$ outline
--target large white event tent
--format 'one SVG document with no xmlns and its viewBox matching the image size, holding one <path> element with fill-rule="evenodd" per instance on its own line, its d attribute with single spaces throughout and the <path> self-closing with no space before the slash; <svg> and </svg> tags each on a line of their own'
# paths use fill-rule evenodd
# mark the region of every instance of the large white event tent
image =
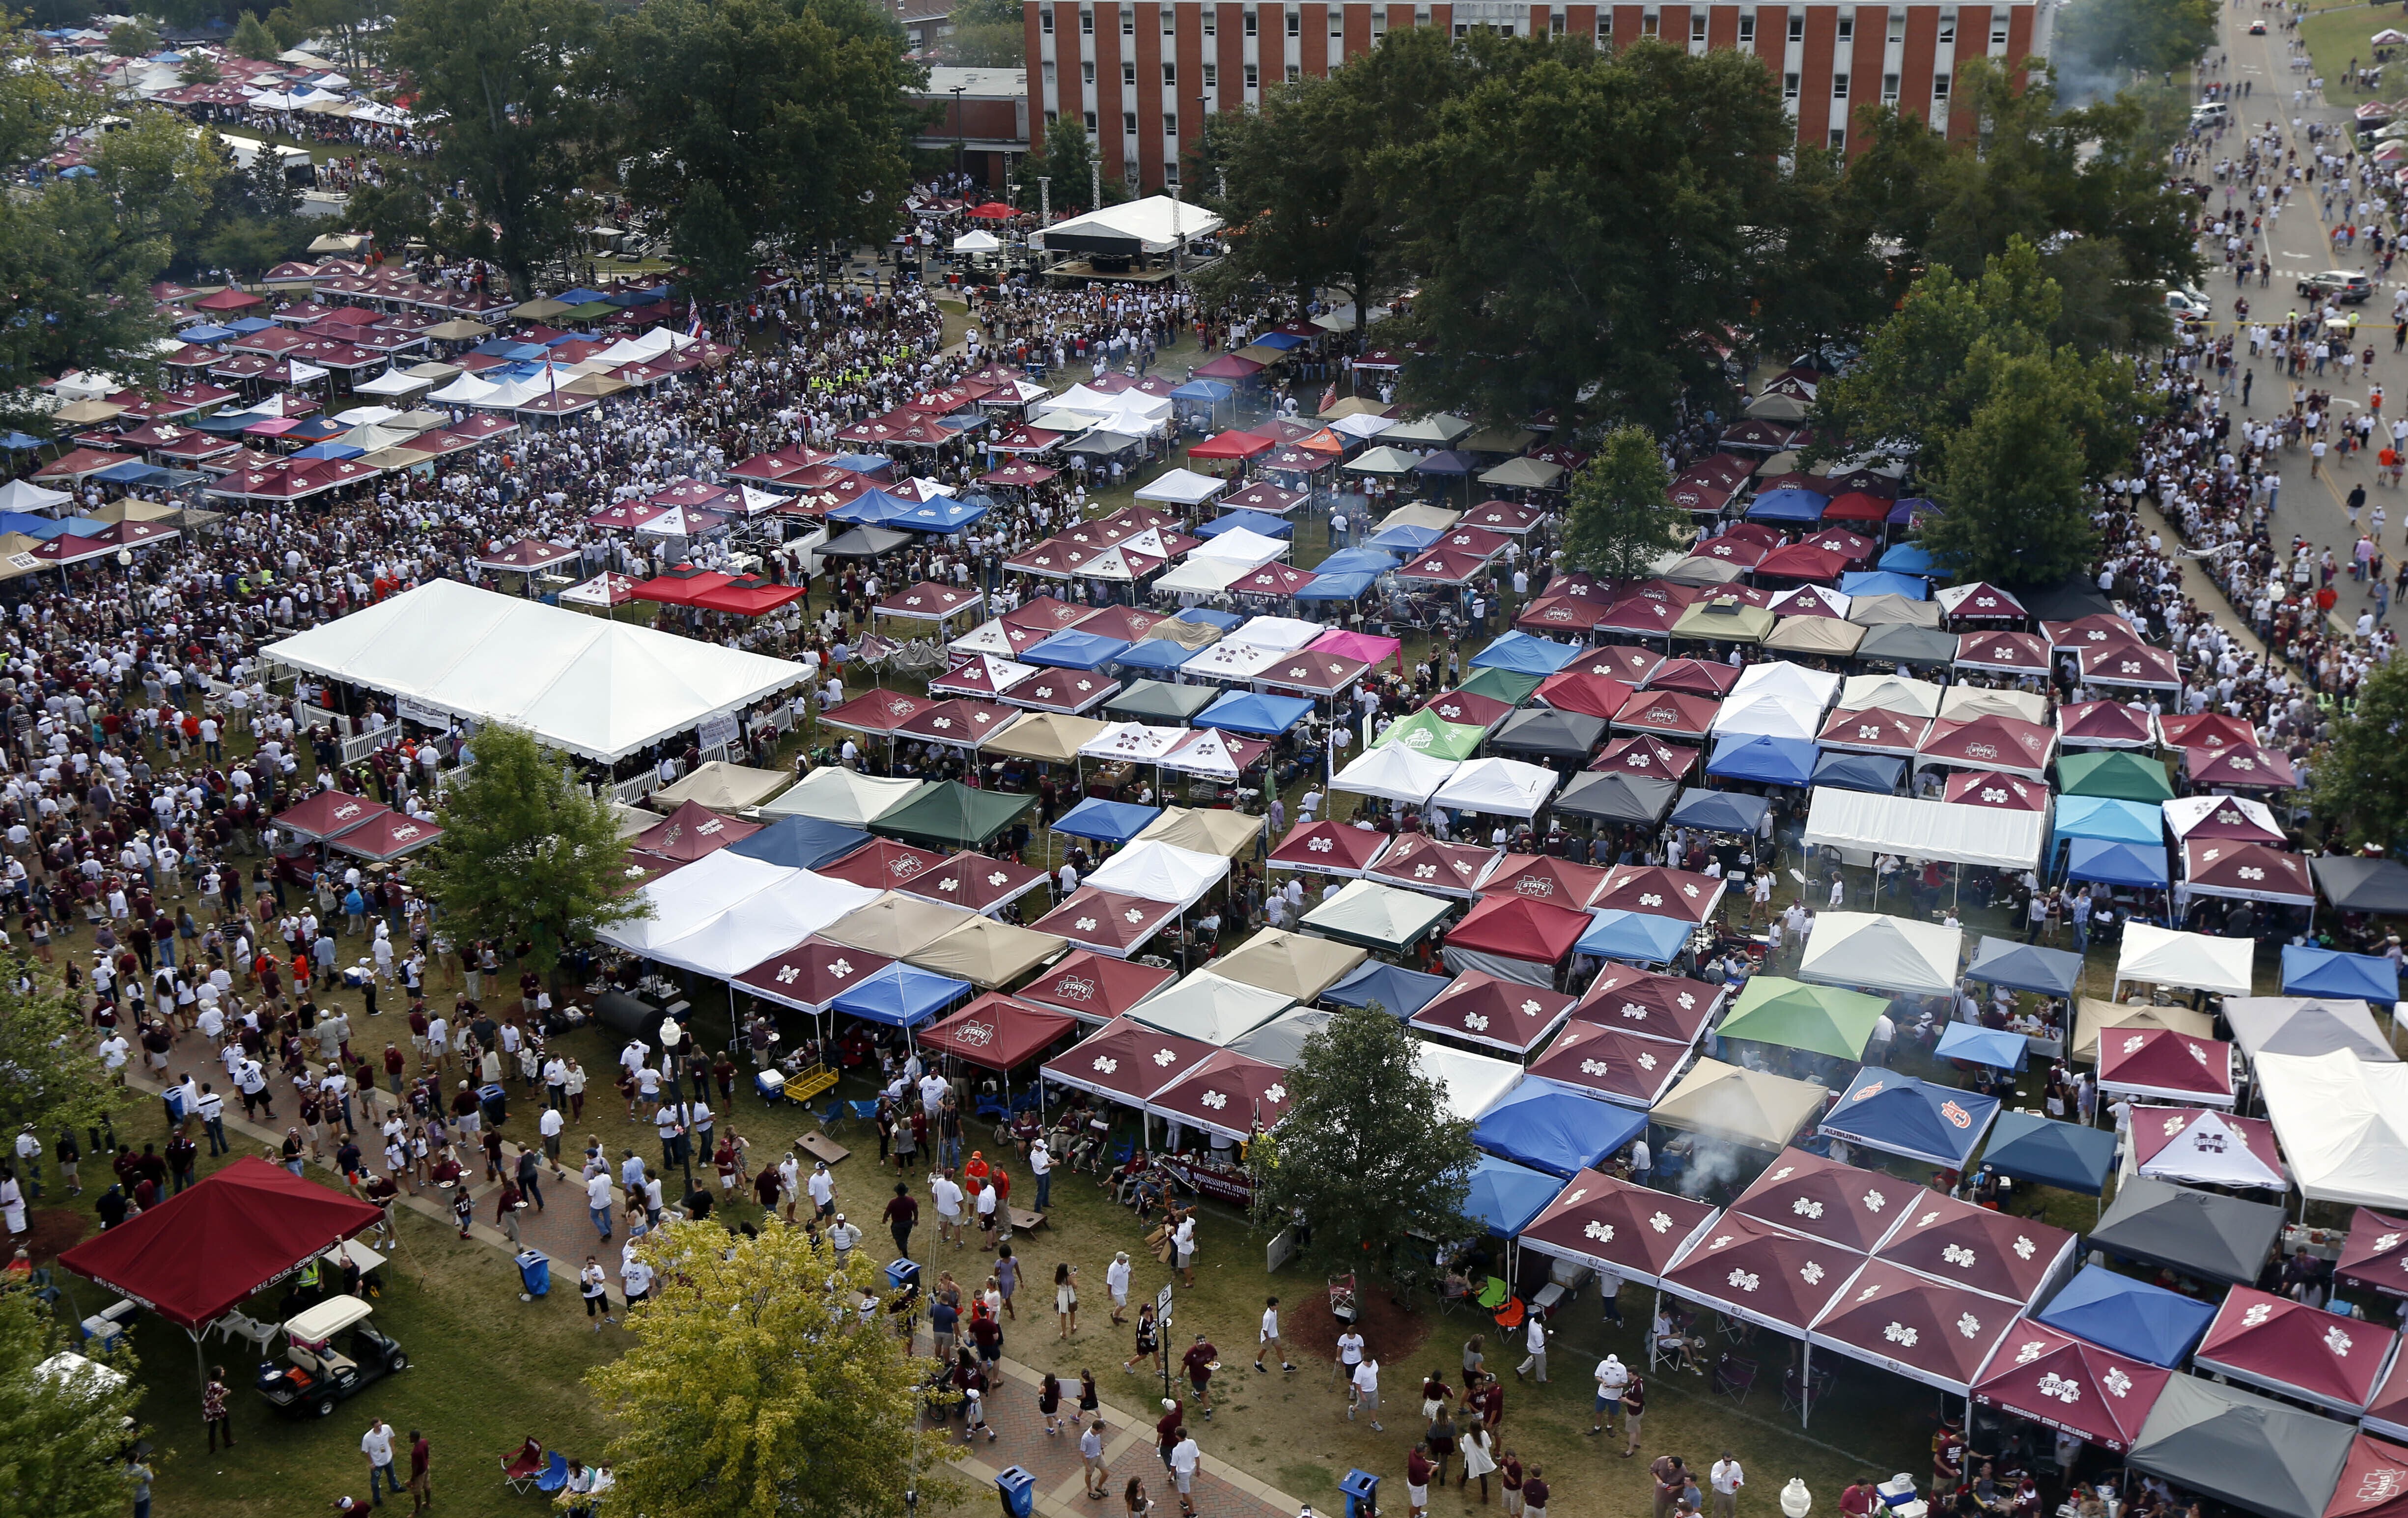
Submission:
<svg viewBox="0 0 2408 1518">
<path fill-rule="evenodd" d="M 2122 986 L 2128 981 L 2143 981 L 2164 986 L 2203 990 L 2226 995 L 2248 996 L 2252 990 L 2253 941 L 2175 931 L 2135 921 L 2125 927 L 2114 995 L 2120 998 Z"/>
<path fill-rule="evenodd" d="M 421 709 L 525 728 L 547 746 L 604 762 L 615 760 L 802 681 L 810 674 L 805 666 L 573 612 L 444 580 L 430 582 L 331 623 L 267 646 L 265 657 L 291 667 L 393 695 Z"/>
<path fill-rule="evenodd" d="M 876 890 L 808 871 L 773 865 L 722 849 L 642 886 L 638 896 L 652 908 L 652 915 L 601 927 L 595 936 L 606 942 L 659 962 L 720 980 L 732 977 L 797 943 L 880 895 Z"/>
<path fill-rule="evenodd" d="M 1486 757 L 1461 762 L 1432 797 L 1433 803 L 1461 811 L 1529 818 L 1546 804 L 1558 778 L 1555 771 L 1544 766 L 1499 757 Z"/>
<path fill-rule="evenodd" d="M 2048 826 L 2047 811 L 2021 811 L 1819 787 L 1813 790 L 1805 837 L 1806 843 L 1847 850 L 2012 869 L 2033 869 L 2039 865 Z"/>
<path fill-rule="evenodd" d="M 2260 1054 L 2253 1065 L 2270 1120 L 2300 1188 L 2307 1199 L 2397 1210 L 2408 1209 L 2408 1064 L 2369 1062 L 2344 1049 L 2315 1056 Z"/>
<path fill-rule="evenodd" d="M 1814 916 L 1797 978 L 1803 981 L 1927 995 L 1949 995 L 1956 986 L 1962 937 L 1959 929 L 1887 915 L 1827 910 Z"/>
<path fill-rule="evenodd" d="M 1211 235 L 1225 224 L 1220 217 L 1194 204 L 1156 195 L 1105 208 L 1061 222 L 1031 236 L 1031 244 L 1052 251 L 1106 252 L 1113 254 L 1168 253 L 1189 240 Z"/>
<path fill-rule="evenodd" d="M 1183 909 L 1198 901 L 1228 873 L 1229 862 L 1226 857 L 1208 854 L 1155 840 L 1141 840 L 1132 843 L 1104 862 L 1084 882 L 1096 889 L 1175 905 Z"/>
</svg>

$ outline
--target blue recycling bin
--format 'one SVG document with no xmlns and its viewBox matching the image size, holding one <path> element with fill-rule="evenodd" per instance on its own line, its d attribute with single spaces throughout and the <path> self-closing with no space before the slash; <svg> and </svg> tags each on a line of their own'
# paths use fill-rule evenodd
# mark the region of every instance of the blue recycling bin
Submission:
<svg viewBox="0 0 2408 1518">
<path fill-rule="evenodd" d="M 1346 1518 L 1374 1518 L 1377 1512 L 1376 1495 L 1381 1480 L 1380 1475 L 1354 1468 L 1340 1481 L 1340 1487 L 1344 1498 Z"/>
<path fill-rule="evenodd" d="M 890 1291 L 904 1291 L 916 1285 L 920 1276 L 920 1266 L 907 1258 L 899 1258 L 890 1263 L 884 1269 Z"/>
<path fill-rule="evenodd" d="M 1024 1468 L 1015 1465 L 999 1473 L 995 1480 L 1000 1497 L 1004 1518 L 1032 1518 L 1035 1477 Z"/>
<path fill-rule="evenodd" d="M 515 1262 L 521 1272 L 526 1294 L 530 1298 L 547 1296 L 549 1287 L 550 1263 L 548 1256 L 538 1251 L 530 1249 L 516 1255 Z"/>
<path fill-rule="evenodd" d="M 478 1091 L 483 1120 L 489 1125 L 500 1125 L 507 1121 L 508 1090 L 503 1084 L 497 1082 L 483 1086 Z"/>
</svg>

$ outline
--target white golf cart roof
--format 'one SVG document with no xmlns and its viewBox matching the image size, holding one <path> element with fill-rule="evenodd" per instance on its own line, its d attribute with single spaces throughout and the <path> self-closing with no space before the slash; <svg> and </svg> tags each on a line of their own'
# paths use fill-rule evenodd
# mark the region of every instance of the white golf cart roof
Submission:
<svg viewBox="0 0 2408 1518">
<path fill-rule="evenodd" d="M 323 1344 L 344 1330 L 371 1317 L 373 1309 L 359 1297 L 346 1295 L 335 1296 L 317 1304 L 287 1321 L 284 1326 L 288 1338 L 309 1344 Z"/>
</svg>

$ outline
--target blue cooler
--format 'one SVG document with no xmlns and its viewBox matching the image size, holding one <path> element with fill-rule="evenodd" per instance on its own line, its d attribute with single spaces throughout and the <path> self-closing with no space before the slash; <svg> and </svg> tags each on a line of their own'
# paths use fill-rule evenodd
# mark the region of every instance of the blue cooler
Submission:
<svg viewBox="0 0 2408 1518">
<path fill-rule="evenodd" d="M 920 1266 L 908 1258 L 895 1260 L 884 1268 L 890 1290 L 900 1292 L 916 1285 L 920 1275 Z"/>
<path fill-rule="evenodd" d="M 529 1249 L 515 1256 L 515 1262 L 521 1272 L 527 1298 L 539 1297 L 548 1295 L 550 1260 L 538 1251 Z"/>
<path fill-rule="evenodd" d="M 772 1067 L 757 1071 L 754 1078 L 754 1084 L 756 1092 L 766 1103 L 775 1104 L 782 1097 L 786 1081 L 783 1072 Z"/>
<path fill-rule="evenodd" d="M 478 1093 L 484 1123 L 498 1126 L 507 1121 L 507 1088 L 499 1082 L 483 1086 Z"/>
<path fill-rule="evenodd" d="M 1014 1466 L 999 1473 L 995 1480 L 1000 1497 L 1004 1518 L 1030 1518 L 1033 1511 L 1034 1476 L 1022 1467 Z"/>
<path fill-rule="evenodd" d="M 1346 1518 L 1376 1518 L 1376 1495 L 1381 1480 L 1379 1475 L 1354 1468 L 1340 1481 L 1340 1487 L 1344 1498 Z"/>
</svg>

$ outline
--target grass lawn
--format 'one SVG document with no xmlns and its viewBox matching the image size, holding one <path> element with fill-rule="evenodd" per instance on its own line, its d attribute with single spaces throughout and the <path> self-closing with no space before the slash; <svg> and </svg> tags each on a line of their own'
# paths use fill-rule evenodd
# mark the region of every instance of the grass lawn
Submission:
<svg viewBox="0 0 2408 1518">
<path fill-rule="evenodd" d="M 2315 76 L 2325 79 L 2327 100 L 2335 107 L 2352 107 L 2375 98 L 2395 99 L 2408 84 L 2408 68 L 2396 56 L 2383 76 L 2381 92 L 2358 92 L 2350 84 L 2349 64 L 2355 58 L 2362 65 L 2372 61 L 2373 50 L 2369 41 L 2374 32 L 2399 23 L 2401 19 L 2390 7 L 2371 7 L 2349 6 L 2314 11 L 2300 22 L 2300 36 L 2315 62 Z M 2290 90 L 2305 86 L 2307 78 L 2279 69 L 2271 86 L 2286 100 Z"/>
</svg>

